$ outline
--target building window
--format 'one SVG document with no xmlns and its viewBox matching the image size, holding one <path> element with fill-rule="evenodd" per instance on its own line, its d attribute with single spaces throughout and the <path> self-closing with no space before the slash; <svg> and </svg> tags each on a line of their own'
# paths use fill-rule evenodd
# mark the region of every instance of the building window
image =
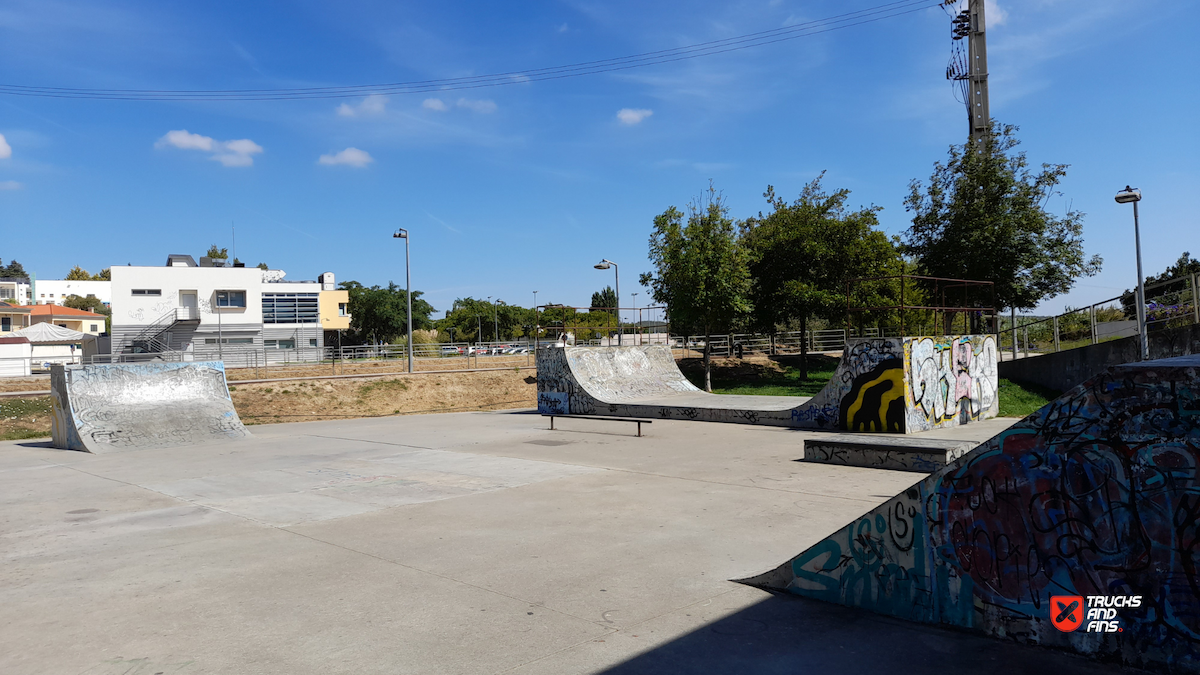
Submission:
<svg viewBox="0 0 1200 675">
<path fill-rule="evenodd" d="M 279 339 L 277 340 L 264 340 L 264 348 L 269 349 L 295 349 L 295 339 Z"/>
<path fill-rule="evenodd" d="M 93 332 L 97 332 L 98 330 L 98 324 L 90 324 L 90 331 Z"/>
<path fill-rule="evenodd" d="M 262 306 L 263 324 L 317 323 L 319 318 L 318 299 L 318 293 L 267 293 L 262 296 Z"/>
<path fill-rule="evenodd" d="M 12 329 L 12 321 L 10 317 L 0 317 L 0 332 L 10 332 Z"/>
<path fill-rule="evenodd" d="M 315 338 L 310 338 L 309 341 L 309 346 L 314 348 L 318 346 L 318 340 Z"/>
<path fill-rule="evenodd" d="M 11 299 L 15 299 L 15 293 L 13 289 L 7 288 L 0 288 L 0 300 Z"/>
<path fill-rule="evenodd" d="M 242 290 L 217 290 L 216 295 L 217 307 L 232 308 L 246 308 L 246 292 Z"/>
<path fill-rule="evenodd" d="M 132 289 L 131 294 L 135 296 L 161 296 L 161 289 Z M 52 293 L 50 296 L 52 299 L 54 296 Z"/>
<path fill-rule="evenodd" d="M 349 315 L 348 312 L 347 303 L 338 303 L 338 313 L 340 317 L 345 317 Z"/>
<path fill-rule="evenodd" d="M 221 344 L 253 344 L 253 338 L 221 338 L 220 340 Z M 204 338 L 204 344 L 217 344 L 218 340 L 217 338 Z"/>
</svg>

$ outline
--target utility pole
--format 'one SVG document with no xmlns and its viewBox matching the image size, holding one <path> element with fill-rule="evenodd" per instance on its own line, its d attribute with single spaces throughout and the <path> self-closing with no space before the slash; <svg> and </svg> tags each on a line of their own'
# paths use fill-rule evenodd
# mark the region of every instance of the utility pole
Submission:
<svg viewBox="0 0 1200 675">
<path fill-rule="evenodd" d="M 967 0 L 967 7 L 952 19 L 952 39 L 956 42 L 950 64 L 947 69 L 947 79 L 959 81 L 962 86 L 962 93 L 968 112 L 970 136 L 973 146 L 977 146 L 991 132 L 988 86 L 988 70 L 986 41 L 985 0 Z M 959 41 L 967 39 L 967 49 L 963 54 Z M 958 4 L 958 0 L 947 0 L 946 6 Z"/>
</svg>

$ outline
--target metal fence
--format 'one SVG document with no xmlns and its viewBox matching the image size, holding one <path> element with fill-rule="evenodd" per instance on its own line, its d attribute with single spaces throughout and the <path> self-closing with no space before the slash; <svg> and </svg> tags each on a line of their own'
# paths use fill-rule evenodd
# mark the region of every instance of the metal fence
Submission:
<svg viewBox="0 0 1200 675">
<path fill-rule="evenodd" d="M 999 347 L 1006 352 L 1027 355 L 1054 352 L 1139 335 L 1135 306 L 1136 291 L 1107 299 L 1082 308 L 1072 309 L 1052 317 L 1016 317 L 1016 322 L 1006 316 L 1002 321 Z M 1200 275 L 1192 275 L 1145 285 L 1147 311 L 1146 322 L 1148 332 L 1200 323 L 1200 304 L 1197 300 L 1197 284 L 1200 280 Z"/>
</svg>

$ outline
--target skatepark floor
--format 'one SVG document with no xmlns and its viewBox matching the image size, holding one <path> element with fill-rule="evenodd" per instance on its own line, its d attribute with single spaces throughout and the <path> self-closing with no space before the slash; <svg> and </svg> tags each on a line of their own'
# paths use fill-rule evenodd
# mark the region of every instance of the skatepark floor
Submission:
<svg viewBox="0 0 1200 675">
<path fill-rule="evenodd" d="M 536 414 L 506 412 L 449 414 L 257 426 L 252 439 L 221 444 L 98 455 L 57 450 L 40 441 L 0 442 L 0 673 L 95 675 L 409 673 L 940 673 L 1131 673 L 1070 655 L 902 621 L 800 598 L 775 596 L 730 581 L 772 568 L 922 478 L 913 473 L 796 462 L 806 432 L 780 428 L 657 420 L 637 439 L 630 423 L 563 419 L 555 432 Z M 991 420 L 950 432 L 949 438 L 984 440 L 1015 420 Z"/>
</svg>

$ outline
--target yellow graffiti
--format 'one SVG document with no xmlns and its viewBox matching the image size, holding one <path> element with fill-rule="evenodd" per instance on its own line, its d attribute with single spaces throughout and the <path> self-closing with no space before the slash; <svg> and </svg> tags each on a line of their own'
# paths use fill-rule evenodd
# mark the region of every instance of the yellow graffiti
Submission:
<svg viewBox="0 0 1200 675">
<path fill-rule="evenodd" d="M 876 431 L 875 427 L 878 422 L 879 427 L 878 431 L 886 431 L 886 420 L 888 408 L 891 402 L 904 396 L 905 392 L 904 381 L 904 370 L 900 368 L 888 368 L 880 376 L 861 385 L 858 389 L 856 397 L 847 410 L 847 425 L 852 432 L 860 425 L 864 431 Z M 869 420 L 858 422 L 858 413 L 864 403 L 866 394 L 876 386 L 887 382 L 891 384 L 890 389 L 881 394 L 878 413 Z"/>
</svg>

